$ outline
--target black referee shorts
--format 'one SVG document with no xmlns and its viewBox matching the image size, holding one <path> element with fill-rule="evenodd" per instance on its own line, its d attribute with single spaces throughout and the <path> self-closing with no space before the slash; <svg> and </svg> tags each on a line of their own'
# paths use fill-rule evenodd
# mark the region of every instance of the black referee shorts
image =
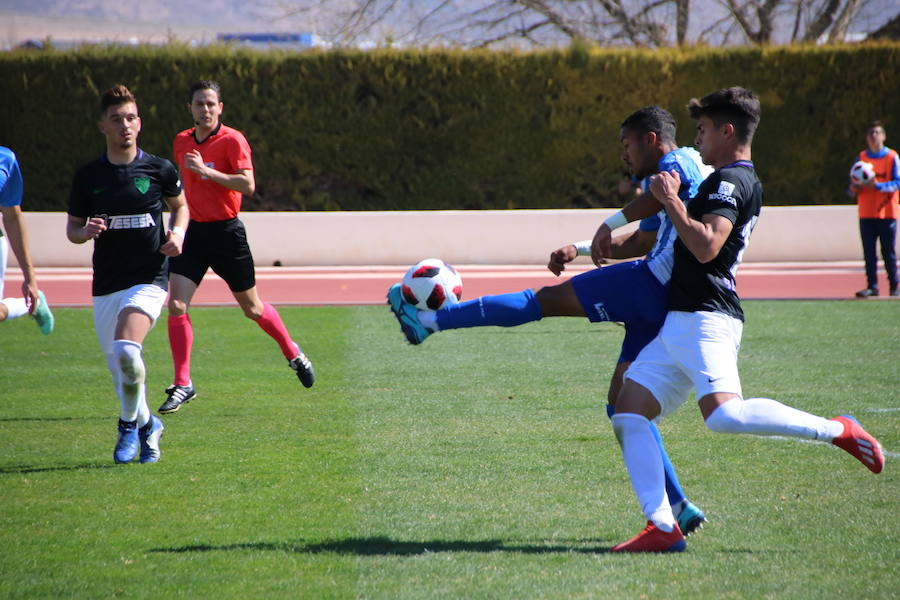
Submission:
<svg viewBox="0 0 900 600">
<path fill-rule="evenodd" d="M 179 256 L 170 259 L 170 272 L 186 277 L 199 286 L 208 269 L 211 269 L 226 282 L 232 292 L 243 292 L 255 286 L 255 275 L 254 262 L 248 242 L 244 225 L 237 217 L 226 221 L 204 222 L 190 221 L 185 236 L 182 252 Z"/>
</svg>

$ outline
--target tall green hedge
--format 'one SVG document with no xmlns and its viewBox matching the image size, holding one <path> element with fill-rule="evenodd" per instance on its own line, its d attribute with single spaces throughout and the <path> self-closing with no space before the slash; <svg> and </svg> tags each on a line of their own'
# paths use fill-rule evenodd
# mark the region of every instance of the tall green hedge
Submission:
<svg viewBox="0 0 900 600">
<path fill-rule="evenodd" d="M 126 83 L 137 95 L 144 125 L 139 144 L 146 150 L 170 158 L 173 135 L 192 124 L 186 108 L 188 86 L 197 78 L 215 78 L 223 85 L 226 123 L 245 132 L 254 150 L 258 194 L 245 202 L 245 209 L 326 210 L 552 208 L 618 205 L 613 190 L 622 173 L 618 124 L 634 109 L 653 103 L 669 108 L 680 122 L 679 142 L 691 144 L 694 124 L 683 109 L 688 100 L 723 86 L 745 85 L 761 95 L 764 116 L 754 145 L 754 158 L 764 182 L 769 204 L 828 204 L 845 202 L 846 173 L 855 153 L 863 147 L 863 129 L 871 118 L 885 120 L 889 136 L 900 136 L 900 44 L 888 42 L 855 46 L 664 50 L 589 50 L 581 47 L 532 53 L 459 51 L 265 52 L 219 47 L 86 48 L 72 51 L 19 51 L 0 54 L 0 144 L 12 147 L 22 159 L 29 210 L 65 210 L 73 170 L 103 152 L 103 140 L 96 127 L 98 93 L 115 83 Z"/>
</svg>

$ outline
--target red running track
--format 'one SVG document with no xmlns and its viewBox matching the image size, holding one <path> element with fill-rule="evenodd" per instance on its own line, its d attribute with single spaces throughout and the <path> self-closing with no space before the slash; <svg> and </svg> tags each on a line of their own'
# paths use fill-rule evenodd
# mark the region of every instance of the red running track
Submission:
<svg viewBox="0 0 900 600">
<path fill-rule="evenodd" d="M 257 284 L 261 298 L 276 305 L 363 305 L 384 303 L 386 291 L 391 284 L 400 280 L 405 270 L 401 267 L 258 267 Z M 741 266 L 737 276 L 738 292 L 743 299 L 852 299 L 856 290 L 866 285 L 862 261 L 832 263 L 749 263 Z M 541 266 L 502 266 L 464 265 L 458 267 L 464 282 L 464 299 L 559 283 L 564 278 L 556 278 Z M 45 293 L 51 306 L 91 306 L 91 269 L 41 268 L 37 270 L 39 286 Z M 196 293 L 193 304 L 210 306 L 235 303 L 223 280 L 210 272 Z M 22 279 L 19 269 L 11 269 L 6 274 L 5 295 L 17 295 Z M 593 268 L 587 265 L 578 265 L 565 272 L 571 275 Z M 881 299 L 885 299 L 888 286 L 881 272 Z"/>
</svg>

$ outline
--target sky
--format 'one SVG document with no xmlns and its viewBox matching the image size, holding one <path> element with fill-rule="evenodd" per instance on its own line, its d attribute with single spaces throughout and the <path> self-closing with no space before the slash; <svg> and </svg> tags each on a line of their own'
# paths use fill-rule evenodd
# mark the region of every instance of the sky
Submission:
<svg viewBox="0 0 900 600">
<path fill-rule="evenodd" d="M 278 18 L 286 7 L 298 5 L 296 1 L 288 0 L 27 0 L 0 0 L 0 46 L 10 47 L 26 39 L 44 39 L 49 36 L 55 40 L 121 41 L 126 40 L 161 42 L 168 36 L 180 39 L 193 39 L 201 43 L 213 41 L 218 33 L 257 32 L 280 32 L 313 33 L 327 38 L 340 21 L 339 12 L 353 4 L 353 0 L 328 0 L 324 6 L 291 18 Z M 875 29 L 900 11 L 900 3 L 896 0 L 861 0 L 862 9 L 850 31 Z M 414 12 L 425 13 L 436 4 L 443 4 L 445 0 L 399 0 L 408 8 L 387 21 L 381 30 L 369 36 L 369 43 L 376 45 L 406 29 L 401 21 Z M 692 18 L 689 38 L 695 39 L 698 32 L 722 14 L 722 0 L 692 0 Z M 486 4 L 485 0 L 457 0 L 451 3 L 463 11 Z M 791 18 L 785 18 L 782 23 L 780 36 L 789 35 Z"/>
</svg>

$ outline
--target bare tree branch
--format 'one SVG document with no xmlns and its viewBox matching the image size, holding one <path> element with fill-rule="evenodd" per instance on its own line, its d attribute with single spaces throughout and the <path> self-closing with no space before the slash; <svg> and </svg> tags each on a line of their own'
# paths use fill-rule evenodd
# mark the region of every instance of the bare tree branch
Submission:
<svg viewBox="0 0 900 600">
<path fill-rule="evenodd" d="M 828 39 L 829 43 L 844 41 L 852 18 L 858 7 L 860 0 L 848 0 L 831 30 Z"/>
<path fill-rule="evenodd" d="M 805 34 L 803 40 L 809 42 L 819 39 L 833 23 L 835 14 L 840 5 L 840 0 L 827 0 L 822 6 L 814 21 L 808 26 Z"/>
<path fill-rule="evenodd" d="M 558 46 L 579 38 L 599 45 L 618 44 L 653 47 L 702 43 L 717 45 L 737 43 L 766 44 L 778 41 L 816 41 L 826 36 L 833 41 L 843 39 L 861 8 L 873 0 L 249 0 L 259 5 L 280 5 L 282 18 L 324 23 L 323 14 L 329 14 L 327 31 L 315 31 L 336 45 L 368 46 L 386 41 L 402 45 L 450 45 L 462 47 L 521 47 Z"/>
</svg>

